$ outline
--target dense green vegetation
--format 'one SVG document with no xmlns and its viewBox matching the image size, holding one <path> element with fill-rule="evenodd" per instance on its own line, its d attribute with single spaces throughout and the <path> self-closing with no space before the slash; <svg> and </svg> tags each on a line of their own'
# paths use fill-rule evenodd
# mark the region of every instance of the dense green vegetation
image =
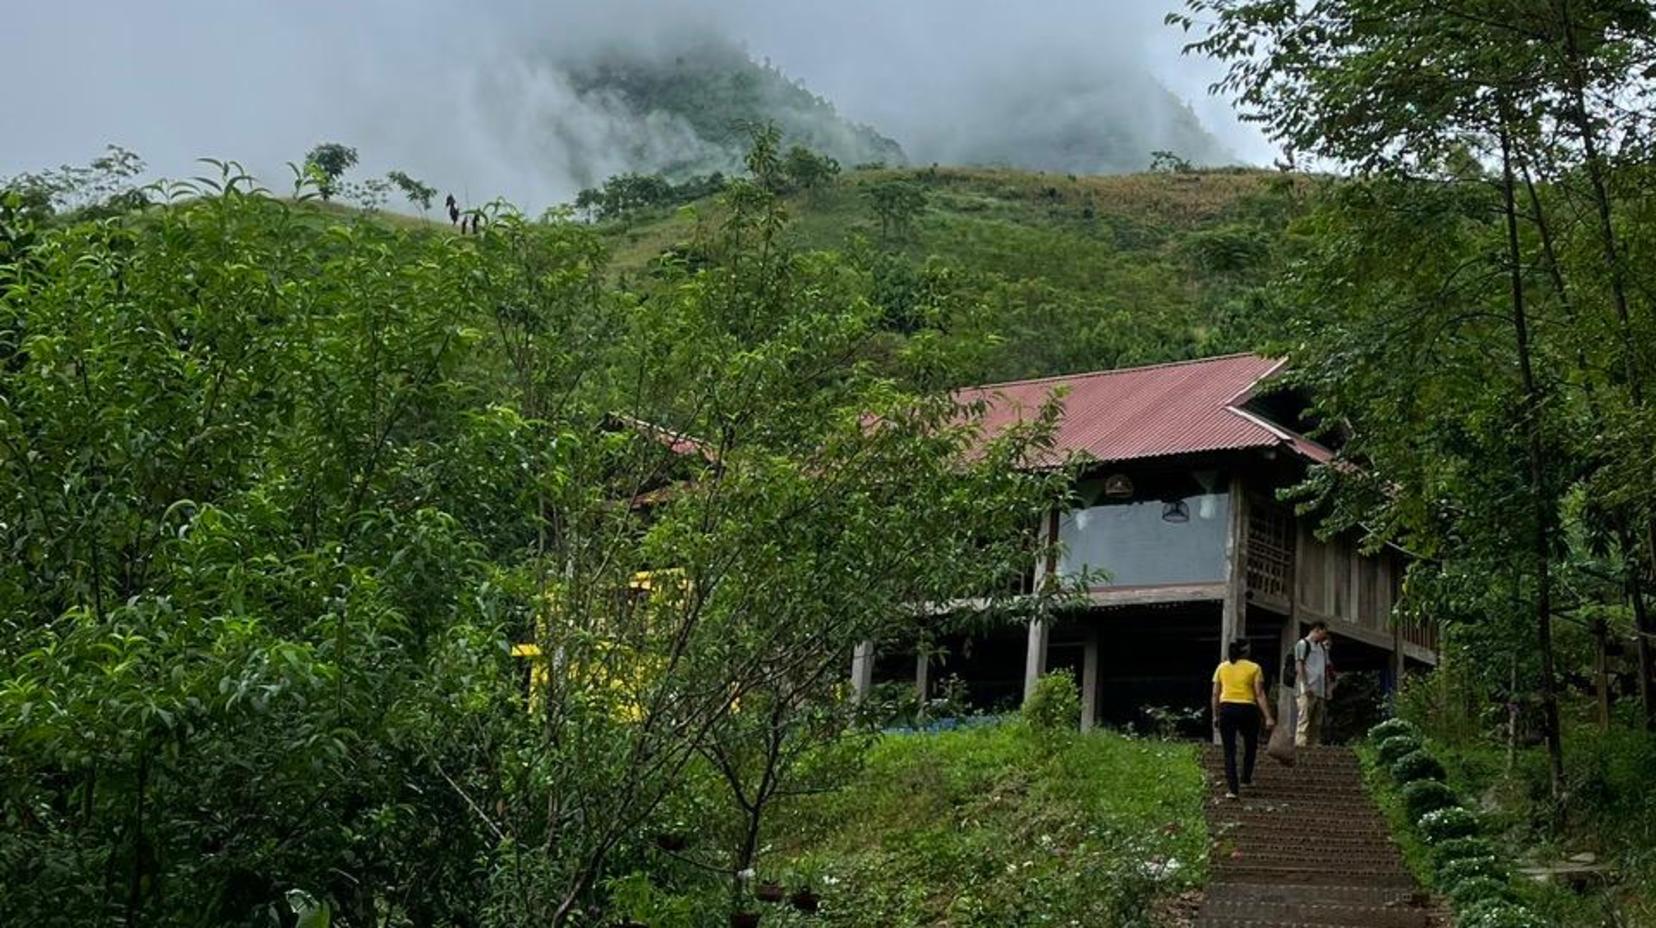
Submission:
<svg viewBox="0 0 1656 928">
<path fill-rule="evenodd" d="M 950 732 L 888 736 L 872 749 L 866 767 L 846 790 L 793 804 L 778 820 L 783 879 L 803 861 L 824 887 L 824 917 L 829 924 L 855 926 L 993 926 L 1055 924 L 1149 926 L 1156 899 L 1202 882 L 1207 844 L 1202 817 L 1203 784 L 1194 746 L 1130 739 L 1108 733 L 1045 735 L 1022 724 L 1005 723 Z"/>
<path fill-rule="evenodd" d="M 991 609 L 1040 548 L 1023 540 L 1065 481 L 1017 467 L 1044 443 L 1044 422 L 1005 436 L 963 464 L 971 417 L 937 387 L 958 377 L 949 343 L 916 338 L 881 372 L 855 361 L 881 328 L 863 276 L 837 256 L 786 248 L 773 188 L 781 158 L 763 145 L 725 199 L 729 222 L 701 244 L 704 263 L 664 274 L 646 297 L 606 284 L 603 243 L 583 225 L 493 213 L 483 233 L 465 236 L 271 199 L 228 165 L 221 180 L 148 191 L 165 206 L 42 217 L 42 203 L 5 193 L 0 266 L 0 676 L 0 922 L 36 924 L 289 924 L 298 917 L 355 925 L 563 925 L 611 920 L 664 828 L 723 835 L 679 894 L 739 909 L 776 800 L 845 777 L 829 764 L 863 727 L 842 687 L 851 643 L 896 632 L 907 603 L 988 594 Z M 534 645 L 545 659 L 514 657 L 514 644 Z M 656 568 L 648 597 L 635 583 Z"/>
<path fill-rule="evenodd" d="M 1505 897 L 1521 902 L 1552 924 L 1656 924 L 1656 901 L 1649 890 L 1656 882 L 1656 812 L 1649 800 L 1650 784 L 1656 776 L 1656 742 L 1640 730 L 1631 703 L 1608 731 L 1590 721 L 1588 707 L 1577 703 L 1567 712 L 1563 743 L 1569 758 L 1567 791 L 1571 799 L 1571 815 L 1561 828 L 1550 814 L 1549 766 L 1544 746 L 1513 740 L 1507 732 L 1492 731 L 1465 697 L 1467 681 L 1458 667 L 1438 678 L 1416 681 L 1399 702 L 1399 713 L 1413 723 L 1425 750 L 1442 762 L 1447 785 L 1456 798 L 1475 813 L 1485 847 L 1467 846 L 1466 853 L 1497 858 Z M 1445 883 L 1445 854 L 1428 849 L 1410 825 L 1421 816 L 1404 812 L 1402 791 L 1390 791 L 1405 847 L 1428 883 Z M 1543 884 L 1520 873 L 1572 865 L 1583 853 L 1589 855 L 1590 871 L 1573 875 L 1564 871 Z"/>
<path fill-rule="evenodd" d="M 1029 529 L 1067 493 L 1066 475 L 1020 469 L 1051 437 L 1047 419 L 977 449 L 952 385 L 1254 349 L 1284 353 L 1341 452 L 1292 494 L 1318 526 L 1412 553 L 1400 620 L 1440 624 L 1442 668 L 1404 691 L 1390 736 L 1365 749 L 1417 869 L 1455 901 L 1465 926 L 1527 924 L 1491 900 L 1510 894 L 1563 924 L 1651 925 L 1656 706 L 1656 406 L 1656 151 L 1648 75 L 1656 68 L 1656 17 L 1641 3 L 1191 0 L 1192 48 L 1229 66 L 1223 86 L 1274 138 L 1332 173 L 1188 170 L 1105 178 L 982 169 L 875 167 L 794 125 L 755 133 L 743 165 L 716 181 L 629 174 L 593 189 L 583 222 L 490 209 L 482 234 L 310 200 L 319 181 L 346 193 L 344 160 L 313 158 L 308 188 L 290 202 L 266 196 L 229 164 L 217 181 L 138 190 L 131 155 L 10 180 L 0 199 L 0 876 L 0 923 L 457 925 L 698 924 L 758 909 L 765 879 L 807 885 L 841 924 L 1128 923 L 1200 871 L 1195 767 L 1184 748 L 1065 733 L 1074 694 L 1050 680 L 1024 722 L 978 731 L 885 738 L 842 683 L 853 642 L 905 633 L 914 602 L 990 596 L 982 622 L 1025 620 L 1052 600 L 1006 601 L 1009 581 L 1045 554 Z M 599 55 L 592 74 L 717 136 L 732 109 L 765 111 L 780 78 L 732 79 L 712 97 Z M 1586 850 L 1613 866 L 1605 887 L 1580 895 L 1507 883 L 1512 868 Z M 675 64 L 727 75 L 729 51 Z"/>
<path fill-rule="evenodd" d="M 1405 613 L 1444 625 L 1443 666 L 1403 712 L 1440 736 L 1434 748 L 1394 774 L 1429 775 L 1438 763 L 1461 769 L 1503 742 L 1511 753 L 1504 804 L 1486 792 L 1497 783 L 1487 766 L 1457 783 L 1473 805 L 1496 802 L 1526 827 L 1502 831 L 1507 851 L 1568 852 L 1599 846 L 1616 861 L 1621 889 L 1554 913 L 1568 924 L 1649 924 L 1649 816 L 1632 796 L 1647 793 L 1656 709 L 1656 490 L 1648 476 L 1656 429 L 1649 383 L 1656 372 L 1656 278 L 1652 277 L 1653 130 L 1649 76 L 1656 63 L 1656 10 L 1622 2 L 1417 5 L 1389 0 L 1348 0 L 1297 7 L 1261 0 L 1192 0 L 1180 22 L 1195 33 L 1194 49 L 1228 64 L 1224 87 L 1286 147 L 1347 167 L 1351 175 L 1296 227 L 1303 247 L 1277 278 L 1286 330 L 1276 343 L 1293 354 L 1323 420 L 1350 429 L 1342 466 L 1316 472 L 1299 498 L 1325 507 L 1326 526 L 1361 532 L 1369 544 L 1396 543 L 1418 556 L 1406 580 Z M 1503 924 L 1490 915 L 1463 913 L 1463 924 Z"/>
<path fill-rule="evenodd" d="M 789 194 L 790 239 L 803 248 L 839 250 L 869 276 L 892 343 L 919 329 L 947 332 L 976 346 L 975 360 L 961 372 L 969 383 L 1182 359 L 1257 347 L 1272 330 L 1274 309 L 1266 282 L 1295 247 L 1288 223 L 1306 211 L 1321 182 L 1301 176 L 1254 170 L 1196 171 L 1097 177 L 961 168 L 853 170 L 817 188 Z M 687 211 L 638 213 L 628 221 L 600 224 L 599 231 L 615 248 L 614 271 L 643 286 L 660 261 L 692 258 L 695 237 L 723 221 L 718 204 L 708 200 Z"/>
</svg>

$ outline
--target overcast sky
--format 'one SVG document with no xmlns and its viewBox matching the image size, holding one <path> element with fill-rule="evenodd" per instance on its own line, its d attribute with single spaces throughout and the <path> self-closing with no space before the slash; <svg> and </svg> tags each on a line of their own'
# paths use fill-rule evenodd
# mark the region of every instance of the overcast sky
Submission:
<svg viewBox="0 0 1656 928">
<path fill-rule="evenodd" d="M 360 149 L 365 173 L 399 167 L 477 202 L 500 194 L 533 210 L 569 197 L 579 175 L 627 165 L 574 165 L 575 152 L 609 151 L 618 127 L 584 111 L 550 62 L 597 42 L 630 42 L 648 48 L 686 29 L 712 28 L 731 35 L 832 101 L 850 118 L 871 124 L 924 157 L 924 139 L 970 114 L 980 97 L 1063 68 L 1089 75 L 1142 66 L 1184 99 L 1240 160 L 1266 164 L 1273 152 L 1255 130 L 1237 123 L 1228 105 L 1205 94 L 1216 67 L 1178 54 L 1183 35 L 1161 22 L 1175 0 L 844 0 L 835 4 L 797 0 L 472 0 L 468 2 L 397 0 L 148 0 L 8 0 L 0 42 L 0 76 L 13 91 L 0 109 L 0 176 L 67 163 L 86 163 L 111 142 L 136 150 L 160 175 L 188 176 L 201 156 L 239 159 L 271 184 L 286 185 L 284 161 L 297 160 L 318 140 L 339 140 Z M 547 111 L 564 117 L 556 132 L 548 130 Z"/>
</svg>

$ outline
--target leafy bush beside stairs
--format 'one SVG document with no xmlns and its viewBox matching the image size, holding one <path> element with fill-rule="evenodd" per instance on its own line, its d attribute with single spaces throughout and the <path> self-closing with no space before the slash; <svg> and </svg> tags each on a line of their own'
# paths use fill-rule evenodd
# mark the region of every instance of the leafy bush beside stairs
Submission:
<svg viewBox="0 0 1656 928">
<path fill-rule="evenodd" d="M 1480 824 L 1475 814 L 1459 804 L 1452 790 L 1444 784 L 1444 766 L 1427 750 L 1415 727 L 1401 720 L 1390 720 L 1374 727 L 1369 736 L 1370 746 L 1360 752 L 1373 773 L 1370 781 L 1380 786 L 1382 805 L 1392 809 L 1394 821 L 1400 818 L 1408 833 L 1401 835 L 1407 856 L 1432 886 L 1444 893 L 1454 906 L 1457 928 L 1543 928 L 1546 922 L 1515 899 L 1507 866 L 1488 841 L 1479 836 Z"/>
</svg>

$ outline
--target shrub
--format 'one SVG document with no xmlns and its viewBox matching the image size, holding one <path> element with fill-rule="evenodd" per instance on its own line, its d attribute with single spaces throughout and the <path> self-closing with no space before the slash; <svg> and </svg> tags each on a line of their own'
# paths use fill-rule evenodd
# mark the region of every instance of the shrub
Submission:
<svg viewBox="0 0 1656 928">
<path fill-rule="evenodd" d="M 1391 737 L 1381 742 L 1378 749 L 1377 757 L 1380 764 L 1389 767 L 1402 757 L 1423 749 L 1423 743 L 1417 736 L 1404 734 Z"/>
<path fill-rule="evenodd" d="M 1410 736 L 1419 741 L 1421 734 L 1420 729 L 1413 723 L 1401 718 L 1394 718 L 1381 722 L 1369 730 L 1369 738 L 1376 743 L 1382 743 L 1391 738 L 1401 736 Z"/>
<path fill-rule="evenodd" d="M 1468 838 L 1476 835 L 1478 828 L 1478 821 L 1471 812 L 1459 807 L 1450 807 L 1429 813 L 1420 819 L 1418 826 L 1424 839 L 1430 844 L 1436 844 L 1453 839 Z"/>
<path fill-rule="evenodd" d="M 1457 922 L 1459 928 L 1548 928 L 1548 923 L 1520 905 L 1502 899 L 1487 899 L 1473 904 L 1463 909 Z"/>
<path fill-rule="evenodd" d="M 1418 821 L 1426 814 L 1458 804 L 1453 790 L 1442 783 L 1434 780 L 1420 780 L 1406 784 L 1400 794 L 1411 821 Z"/>
<path fill-rule="evenodd" d="M 1484 857 L 1466 857 L 1448 861 L 1436 872 L 1437 883 L 1442 886 L 1453 887 L 1474 878 L 1488 878 L 1500 880 L 1507 876 L 1494 855 Z"/>
<path fill-rule="evenodd" d="M 1475 837 L 1449 838 L 1437 843 L 1431 848 L 1431 855 L 1434 866 L 1440 869 L 1453 861 L 1468 858 L 1495 857 L 1496 852 L 1492 844 L 1483 838 Z"/>
<path fill-rule="evenodd" d="M 1417 750 L 1400 758 L 1390 766 L 1391 775 L 1400 784 L 1407 784 L 1422 780 L 1443 780 L 1447 775 L 1441 763 L 1424 750 Z"/>
<path fill-rule="evenodd" d="M 1069 671 L 1061 670 L 1044 675 L 1037 681 L 1033 691 L 1023 708 L 1023 717 L 1033 730 L 1049 733 L 1071 731 L 1078 729 L 1080 716 L 1080 703 L 1078 691 L 1073 677 Z"/>
<path fill-rule="evenodd" d="M 1479 876 L 1469 878 L 1447 888 L 1447 894 L 1457 909 L 1492 900 L 1511 901 L 1511 890 L 1506 882 L 1491 877 Z"/>
</svg>

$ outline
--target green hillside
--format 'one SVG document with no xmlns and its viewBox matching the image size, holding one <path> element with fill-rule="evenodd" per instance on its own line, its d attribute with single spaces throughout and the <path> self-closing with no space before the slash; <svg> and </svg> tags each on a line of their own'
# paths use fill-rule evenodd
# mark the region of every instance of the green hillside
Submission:
<svg viewBox="0 0 1656 928">
<path fill-rule="evenodd" d="M 1287 225 L 1303 208 L 1313 181 L 1302 176 L 1241 169 L 1085 177 L 1001 169 L 926 168 L 851 171 L 818 190 L 791 194 L 789 237 L 802 248 L 848 252 L 875 281 L 874 289 L 895 334 L 933 325 L 963 336 L 992 336 L 979 354 L 974 379 L 1006 379 L 1178 359 L 1253 347 L 1266 335 L 1268 303 L 1260 292 L 1265 276 L 1285 246 Z M 721 219 L 717 200 L 705 199 L 682 209 L 645 214 L 599 227 L 613 249 L 616 272 L 648 287 L 651 265 L 665 254 L 685 254 Z M 880 198 L 907 191 L 919 204 L 905 223 L 881 217 Z"/>
</svg>

